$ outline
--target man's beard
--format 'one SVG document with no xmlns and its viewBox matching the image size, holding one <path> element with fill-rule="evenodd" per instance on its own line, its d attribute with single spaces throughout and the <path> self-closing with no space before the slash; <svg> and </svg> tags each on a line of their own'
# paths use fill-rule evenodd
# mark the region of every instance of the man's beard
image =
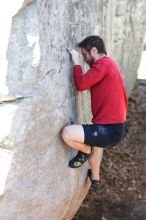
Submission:
<svg viewBox="0 0 146 220">
<path fill-rule="evenodd" d="M 88 61 L 89 66 L 91 67 L 94 62 L 94 61 L 93 57 L 90 61 L 89 63 Z"/>
</svg>

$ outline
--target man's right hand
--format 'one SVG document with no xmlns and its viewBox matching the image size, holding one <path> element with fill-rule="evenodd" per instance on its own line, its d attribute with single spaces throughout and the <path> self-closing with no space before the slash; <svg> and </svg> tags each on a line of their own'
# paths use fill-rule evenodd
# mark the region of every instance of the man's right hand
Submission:
<svg viewBox="0 0 146 220">
<path fill-rule="evenodd" d="M 73 65 L 80 65 L 79 55 L 79 51 L 78 53 L 77 51 L 73 49 L 74 50 L 68 50 L 68 51 L 70 54 L 72 59 Z"/>
</svg>

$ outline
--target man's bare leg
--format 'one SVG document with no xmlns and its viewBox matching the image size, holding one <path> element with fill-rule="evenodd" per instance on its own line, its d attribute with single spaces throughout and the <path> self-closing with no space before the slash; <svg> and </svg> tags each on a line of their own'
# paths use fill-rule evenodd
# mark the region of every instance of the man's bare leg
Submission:
<svg viewBox="0 0 146 220">
<path fill-rule="evenodd" d="M 85 153 L 90 153 L 91 149 L 91 146 L 84 144 L 84 134 L 83 127 L 80 125 L 70 125 L 65 127 L 62 132 L 62 137 L 66 144 L 72 148 L 76 150 L 81 151 Z M 89 158 L 89 162 L 92 172 L 92 179 L 95 180 L 99 180 L 100 167 L 101 159 L 101 155 L 102 149 L 98 148 L 99 147 L 94 147 L 94 152 L 93 156 Z"/>
<path fill-rule="evenodd" d="M 83 127 L 80 125 L 69 125 L 71 126 L 67 126 L 63 129 L 62 133 L 62 137 L 65 143 L 72 148 L 79 151 L 86 153 L 90 153 L 91 151 L 91 146 L 84 144 L 84 134 Z"/>
<path fill-rule="evenodd" d="M 90 158 L 89 159 L 90 169 L 91 167 L 92 173 L 92 180 L 99 180 L 100 178 L 100 168 L 102 153 L 102 149 L 97 147 L 94 147 L 94 153 L 92 157 Z"/>
</svg>

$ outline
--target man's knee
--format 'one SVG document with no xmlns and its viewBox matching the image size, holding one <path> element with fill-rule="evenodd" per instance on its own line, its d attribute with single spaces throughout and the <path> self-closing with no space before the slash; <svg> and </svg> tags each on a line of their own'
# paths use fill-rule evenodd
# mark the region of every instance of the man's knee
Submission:
<svg viewBox="0 0 146 220">
<path fill-rule="evenodd" d="M 65 142 L 65 140 L 69 140 L 71 137 L 71 126 L 67 126 L 63 128 L 62 133 L 62 138 Z"/>
<path fill-rule="evenodd" d="M 83 127 L 80 125 L 69 125 L 65 127 L 64 127 L 62 131 L 62 137 L 65 142 L 68 141 L 74 141 L 82 143 L 84 142 L 84 134 Z"/>
</svg>

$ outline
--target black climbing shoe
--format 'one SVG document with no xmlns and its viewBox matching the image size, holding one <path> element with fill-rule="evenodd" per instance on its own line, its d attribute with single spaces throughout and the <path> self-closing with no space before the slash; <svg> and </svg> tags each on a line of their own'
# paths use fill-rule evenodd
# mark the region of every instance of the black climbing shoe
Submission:
<svg viewBox="0 0 146 220">
<path fill-rule="evenodd" d="M 92 174 L 92 172 L 90 168 L 88 171 L 88 177 L 89 177 L 91 182 L 91 186 L 92 186 L 94 190 L 98 190 L 103 188 L 103 185 L 102 185 L 100 180 L 92 180 L 91 176 Z"/>
<path fill-rule="evenodd" d="M 69 167 L 74 168 L 78 168 L 84 164 L 94 153 L 94 151 L 92 147 L 91 148 L 91 152 L 89 154 L 81 152 L 80 150 L 75 157 L 70 161 L 69 162 Z"/>
</svg>

